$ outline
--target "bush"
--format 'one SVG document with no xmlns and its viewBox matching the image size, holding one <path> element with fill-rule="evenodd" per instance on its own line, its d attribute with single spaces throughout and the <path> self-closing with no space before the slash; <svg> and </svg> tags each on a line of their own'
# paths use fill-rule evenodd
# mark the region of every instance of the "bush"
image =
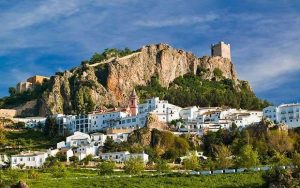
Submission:
<svg viewBox="0 0 300 188">
<path fill-rule="evenodd" d="M 72 163 L 74 166 L 78 164 L 79 160 L 80 159 L 76 156 L 73 156 L 69 158 L 69 161 L 72 162 Z"/>
<path fill-rule="evenodd" d="M 99 163 L 97 167 L 98 167 L 99 170 L 99 174 L 103 175 L 112 174 L 114 169 L 115 169 L 116 165 L 115 166 L 115 162 L 111 161 L 106 161 Z"/>
<path fill-rule="evenodd" d="M 90 155 L 88 155 L 80 162 L 83 162 L 84 165 L 88 165 L 90 161 L 94 160 L 93 159 L 93 157 L 90 153 Z"/>
<path fill-rule="evenodd" d="M 166 172 L 170 171 L 170 168 L 166 160 L 158 160 L 155 165 L 155 170 L 156 168 L 157 172 Z"/>
<path fill-rule="evenodd" d="M 56 158 L 61 162 L 66 162 L 67 160 L 67 159 L 66 155 L 61 152 L 59 152 L 56 154 Z"/>
<path fill-rule="evenodd" d="M 58 164 L 52 167 L 51 168 L 52 176 L 55 178 L 63 178 L 67 177 L 67 170 L 63 164 L 59 163 Z"/>
<path fill-rule="evenodd" d="M 281 188 L 290 187 L 299 187 L 300 185 L 299 179 L 294 177 L 293 178 L 293 173 L 289 170 L 284 170 L 279 167 L 274 167 L 276 168 L 272 168 L 272 170 L 266 172 L 263 176 L 263 177 L 266 182 L 268 187 L 283 187 Z"/>
<path fill-rule="evenodd" d="M 198 157 L 194 154 L 192 154 L 192 155 L 185 159 L 184 158 L 183 164 L 185 169 L 188 170 L 197 170 L 199 167 L 199 161 Z"/>
<path fill-rule="evenodd" d="M 32 169 L 28 171 L 28 179 L 38 179 L 40 175 L 39 174 L 36 170 L 35 170 Z"/>
<path fill-rule="evenodd" d="M 140 158 L 131 158 L 125 162 L 125 164 L 124 169 L 126 173 L 133 174 L 140 174 L 144 169 L 144 163 L 142 159 Z"/>
</svg>

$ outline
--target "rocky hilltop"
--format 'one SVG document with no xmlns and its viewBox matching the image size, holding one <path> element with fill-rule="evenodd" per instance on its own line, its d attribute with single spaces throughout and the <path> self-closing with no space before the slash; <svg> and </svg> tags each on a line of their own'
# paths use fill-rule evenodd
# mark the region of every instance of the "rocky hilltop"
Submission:
<svg viewBox="0 0 300 188">
<path fill-rule="evenodd" d="M 222 71 L 224 77 L 238 82 L 237 75 L 233 65 L 229 59 L 218 57 L 210 57 L 206 56 L 199 58 L 192 53 L 180 49 L 176 49 L 166 44 L 158 44 L 145 46 L 131 54 L 121 58 L 114 57 L 102 62 L 98 62 L 94 64 L 84 64 L 71 70 L 52 77 L 50 81 L 50 87 L 43 95 L 38 104 L 39 115 L 55 114 L 60 113 L 74 113 L 76 106 L 81 110 L 85 108 L 83 103 L 92 103 L 95 109 L 117 106 L 125 106 L 129 94 L 136 85 L 146 85 L 154 75 L 158 78 L 161 85 L 167 87 L 176 78 L 184 75 L 188 73 L 196 73 L 199 67 L 206 70 L 205 79 L 213 79 L 214 75 L 213 72 L 216 68 Z M 92 109 L 84 109 L 87 110 L 94 110 Z"/>
<path fill-rule="evenodd" d="M 127 49 L 122 50 L 112 49 L 107 49 L 101 54 L 95 53 L 91 60 L 82 62 L 81 65 L 70 70 L 56 73 L 52 78 L 37 89 L 1 99 L 0 100 L 0 108 L 12 108 L 16 109 L 19 116 L 43 116 L 60 113 L 69 114 L 88 113 L 92 111 L 109 108 L 126 106 L 129 95 L 133 88 L 137 89 L 138 93 L 141 98 L 146 98 L 158 96 L 180 106 L 192 105 L 213 106 L 220 106 L 225 105 L 238 108 L 255 109 L 261 109 L 266 103 L 256 98 L 248 82 L 239 80 L 231 60 L 217 56 L 213 57 L 208 56 L 198 57 L 191 52 L 187 52 L 181 49 L 176 49 L 166 44 L 156 44 L 145 46 L 135 51 Z"/>
</svg>

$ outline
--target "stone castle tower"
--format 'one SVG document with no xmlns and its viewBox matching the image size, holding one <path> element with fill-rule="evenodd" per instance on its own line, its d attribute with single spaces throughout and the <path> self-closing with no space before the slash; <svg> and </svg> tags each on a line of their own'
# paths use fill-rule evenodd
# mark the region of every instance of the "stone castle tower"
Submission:
<svg viewBox="0 0 300 188">
<path fill-rule="evenodd" d="M 132 116 L 136 116 L 138 113 L 138 97 L 136 93 L 135 89 L 134 89 L 131 94 L 129 100 L 129 105 L 130 111 Z"/>
<path fill-rule="evenodd" d="M 211 56 L 220 56 L 224 58 L 228 58 L 230 61 L 231 59 L 230 44 L 227 44 L 222 41 L 220 41 L 220 42 L 216 44 L 212 44 L 211 47 Z"/>
</svg>

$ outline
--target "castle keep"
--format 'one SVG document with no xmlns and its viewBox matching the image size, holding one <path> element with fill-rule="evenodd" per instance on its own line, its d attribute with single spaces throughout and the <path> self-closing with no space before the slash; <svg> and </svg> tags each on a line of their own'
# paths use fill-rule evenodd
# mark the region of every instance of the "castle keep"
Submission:
<svg viewBox="0 0 300 188">
<path fill-rule="evenodd" d="M 211 47 L 211 56 L 220 56 L 224 58 L 228 58 L 230 61 L 231 59 L 230 44 L 227 44 L 222 41 L 220 41 L 220 42 L 216 44 L 212 44 Z"/>
</svg>

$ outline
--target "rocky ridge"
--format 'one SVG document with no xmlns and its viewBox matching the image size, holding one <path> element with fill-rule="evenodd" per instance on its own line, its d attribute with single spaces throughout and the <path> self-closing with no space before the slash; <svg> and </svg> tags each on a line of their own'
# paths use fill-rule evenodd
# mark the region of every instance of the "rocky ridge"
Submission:
<svg viewBox="0 0 300 188">
<path fill-rule="evenodd" d="M 213 71 L 217 69 L 221 70 L 224 77 L 232 80 L 237 84 L 241 83 L 238 79 L 237 74 L 231 61 L 228 59 L 220 57 L 210 57 L 206 56 L 199 58 L 192 53 L 180 49 L 176 49 L 166 44 L 156 44 L 142 47 L 134 53 L 121 58 L 116 57 L 93 65 L 84 64 L 69 71 L 64 72 L 51 77 L 50 86 L 37 103 L 38 115 L 45 116 L 45 115 L 62 113 L 67 114 L 75 113 L 74 106 L 81 108 L 85 108 L 84 104 L 88 101 L 93 104 L 94 109 L 100 109 L 117 106 L 125 106 L 127 103 L 128 96 L 134 87 L 138 85 L 147 85 L 153 76 L 157 76 L 161 85 L 167 88 L 171 82 L 178 77 L 190 73 L 195 74 L 199 68 L 206 70 L 205 79 L 214 79 L 214 75 Z"/>
</svg>

